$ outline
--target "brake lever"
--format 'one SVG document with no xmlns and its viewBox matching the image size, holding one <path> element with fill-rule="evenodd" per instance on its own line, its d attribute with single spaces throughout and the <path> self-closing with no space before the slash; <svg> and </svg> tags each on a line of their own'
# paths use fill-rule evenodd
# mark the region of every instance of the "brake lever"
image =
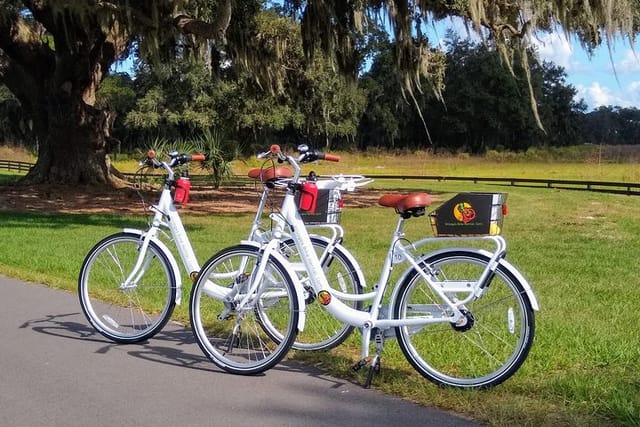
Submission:
<svg viewBox="0 0 640 427">
<path fill-rule="evenodd" d="M 263 159 L 268 158 L 271 154 L 271 152 L 269 151 L 265 151 L 267 152 L 259 153 L 255 156 L 259 159 Z"/>
</svg>

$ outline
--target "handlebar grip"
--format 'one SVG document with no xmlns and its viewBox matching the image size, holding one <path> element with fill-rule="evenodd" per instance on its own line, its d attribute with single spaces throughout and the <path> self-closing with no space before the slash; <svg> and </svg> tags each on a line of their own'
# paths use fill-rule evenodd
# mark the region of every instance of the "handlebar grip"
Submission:
<svg viewBox="0 0 640 427">
<path fill-rule="evenodd" d="M 270 152 L 273 154 L 277 154 L 281 153 L 281 149 L 279 145 L 278 144 L 274 144 L 270 146 Z"/>
<path fill-rule="evenodd" d="M 324 154 L 323 156 L 323 160 L 327 161 L 338 162 L 340 161 L 340 157 L 339 155 L 331 154 Z"/>
<path fill-rule="evenodd" d="M 198 161 L 202 162 L 206 160 L 206 155 L 202 154 L 194 154 L 190 156 L 192 158 L 189 160 L 194 161 Z"/>
</svg>

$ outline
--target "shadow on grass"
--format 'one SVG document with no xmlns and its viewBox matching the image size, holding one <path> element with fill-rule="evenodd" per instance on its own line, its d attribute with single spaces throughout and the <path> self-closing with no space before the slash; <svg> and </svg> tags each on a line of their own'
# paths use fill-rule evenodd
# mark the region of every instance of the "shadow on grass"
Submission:
<svg viewBox="0 0 640 427">
<path fill-rule="evenodd" d="M 11 185 L 16 183 L 19 179 L 23 177 L 22 175 L 13 174 L 1 173 L 0 174 L 0 185 Z"/>
</svg>

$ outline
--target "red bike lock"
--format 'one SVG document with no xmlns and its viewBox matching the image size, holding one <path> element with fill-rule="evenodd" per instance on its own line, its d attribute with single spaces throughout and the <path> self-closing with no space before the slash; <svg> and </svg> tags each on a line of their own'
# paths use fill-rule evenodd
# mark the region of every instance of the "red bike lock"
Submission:
<svg viewBox="0 0 640 427">
<path fill-rule="evenodd" d="M 304 212 L 315 213 L 317 198 L 318 190 L 315 182 L 306 182 L 301 185 L 299 205 L 299 209 Z"/>
<path fill-rule="evenodd" d="M 187 205 L 189 198 L 189 194 L 191 186 L 189 177 L 182 176 L 176 181 L 175 185 L 174 202 L 178 204 Z"/>
</svg>

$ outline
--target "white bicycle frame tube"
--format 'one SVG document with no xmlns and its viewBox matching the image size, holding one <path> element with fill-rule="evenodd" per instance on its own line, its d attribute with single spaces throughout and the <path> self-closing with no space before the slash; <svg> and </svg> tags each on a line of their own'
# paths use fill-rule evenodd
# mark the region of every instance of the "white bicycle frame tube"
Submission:
<svg viewBox="0 0 640 427">
<path fill-rule="evenodd" d="M 176 304 L 180 304 L 182 295 L 182 282 L 180 270 L 171 251 L 161 241 L 158 236 L 161 227 L 166 227 L 169 231 L 186 272 L 192 277 L 200 271 L 200 266 L 176 207 L 175 208 L 169 186 L 165 185 L 162 191 L 158 204 L 150 208 L 155 213 L 150 227 L 147 231 L 128 229 L 124 231 L 140 234 L 142 238 L 142 244 L 136 264 L 125 282 L 125 286 L 133 282 L 144 273 L 144 267 L 149 241 L 153 240 L 165 253 L 174 271 L 174 276 L 176 280 Z M 231 290 L 208 282 L 205 286 L 205 292 L 216 299 L 225 299 Z"/>
<path fill-rule="evenodd" d="M 170 262 L 171 266 L 174 270 L 174 276 L 176 280 L 176 303 L 180 305 L 182 294 L 182 280 L 180 271 L 170 250 L 161 241 L 158 237 L 160 228 L 163 226 L 168 228 L 178 251 L 181 259 L 185 268 L 188 273 L 198 272 L 200 268 L 196 257 L 181 220 L 178 212 L 173 203 L 169 187 L 165 186 L 162 191 L 158 204 L 151 207 L 154 212 L 154 216 L 150 227 L 147 231 L 127 229 L 124 230 L 142 235 L 142 243 L 137 262 L 129 276 L 125 281 L 125 285 L 131 283 L 136 283 L 137 279 L 145 272 L 144 264 L 147 256 L 147 249 L 150 241 L 153 240 L 165 253 Z"/>
<path fill-rule="evenodd" d="M 401 325 L 410 326 L 423 326 L 427 324 L 443 322 L 442 318 L 425 317 L 406 319 L 378 319 L 380 309 L 384 292 L 393 261 L 393 243 L 386 257 L 382 272 L 381 279 L 375 292 L 370 293 L 373 297 L 373 303 L 370 312 L 357 310 L 346 305 L 337 297 L 331 297 L 328 303 L 324 306 L 334 317 L 343 322 L 361 329 L 361 360 L 369 358 L 369 346 L 371 339 L 371 330 L 376 327 L 383 329 Z M 317 294 L 324 291 L 333 296 L 336 292 L 331 289 L 312 244 L 307 231 L 295 205 L 293 191 L 288 191 L 283 201 L 281 212 L 287 221 L 292 232 L 292 236 L 305 266 L 311 283 Z M 454 307 L 455 315 L 446 321 L 456 321 L 463 316 L 458 309 Z"/>
<path fill-rule="evenodd" d="M 293 192 L 288 191 L 284 198 L 281 211 L 291 230 L 292 237 L 307 271 L 309 279 L 316 292 L 327 291 L 331 294 L 332 292 L 308 233 L 304 223 L 295 204 Z M 331 314 L 339 320 L 354 326 L 363 327 L 370 318 L 369 313 L 353 309 L 343 303 L 337 298 L 331 298 L 331 301 L 325 307 Z"/>
<path fill-rule="evenodd" d="M 503 236 L 450 237 L 427 237 L 409 245 L 398 246 L 398 251 L 401 255 L 402 259 L 417 267 L 422 259 L 450 252 L 460 252 L 475 253 L 489 259 L 487 266 L 476 283 L 484 283 L 490 274 L 495 272 L 500 264 L 515 277 L 524 289 L 532 308 L 536 311 L 541 310 L 537 298 L 528 280 L 508 261 L 503 256 L 507 248 L 507 244 Z M 418 258 L 413 255 L 412 251 L 419 247 L 446 241 L 477 241 L 481 240 L 492 242 L 497 247 L 494 251 L 466 246 L 462 247 L 448 247 L 429 252 Z M 447 281 L 440 283 L 439 287 L 449 292 L 469 293 L 468 301 L 481 296 L 483 289 L 476 286 L 469 289 L 468 281 L 461 282 Z M 396 283 L 402 282 L 411 269 L 407 269 Z M 416 268 L 424 277 L 425 275 L 422 268 Z M 457 302 L 464 305 L 467 300 Z M 395 299 L 395 294 L 392 299 L 392 304 Z"/>
<path fill-rule="evenodd" d="M 176 298 L 175 300 L 177 304 L 181 304 L 182 288 L 182 278 L 180 275 L 180 269 L 176 260 L 169 248 L 162 241 L 155 237 L 147 236 L 145 230 L 126 228 L 122 230 L 127 233 L 138 235 L 143 242 L 143 247 L 145 241 L 152 241 L 157 245 L 167 258 L 169 260 L 170 266 L 174 274 L 173 275 L 176 281 Z M 133 272 L 138 272 L 136 278 L 132 279 L 127 278 L 122 287 L 130 286 L 136 283 L 138 277 L 140 277 L 144 274 L 146 266 L 144 267 L 136 265 L 132 271 Z"/>
<path fill-rule="evenodd" d="M 291 233 L 287 231 L 287 220 L 281 215 L 273 212 L 268 216 L 275 224 L 271 231 L 265 232 L 261 230 L 262 222 L 262 215 L 267 202 L 270 189 L 264 185 L 260 198 L 257 211 L 250 229 L 249 240 L 261 243 L 268 243 L 272 238 L 273 234 L 282 234 L 281 240 L 291 237 Z M 334 249 L 342 240 L 344 236 L 344 229 L 338 224 L 303 224 L 308 230 L 323 229 L 323 234 L 314 234 L 314 238 L 324 240 L 327 245 L 320 259 L 321 263 L 330 255 Z M 318 181 L 319 187 L 334 188 L 338 187 L 350 191 L 360 186 L 369 184 L 372 180 L 359 176 L 348 176 L 338 175 L 329 180 Z M 348 251 L 342 251 L 343 255 L 348 258 L 355 270 L 352 273 L 357 275 L 361 288 L 366 287 L 366 281 L 358 262 Z M 372 298 L 375 293 L 365 294 L 348 294 L 337 291 L 341 300 L 365 301 Z M 295 272 L 306 272 L 306 266 L 302 263 L 291 263 Z"/>
<path fill-rule="evenodd" d="M 430 252 L 419 259 L 440 255 L 441 253 L 456 252 L 461 251 L 471 253 L 476 253 L 490 259 L 490 263 L 496 263 L 501 265 L 513 275 L 523 287 L 531 304 L 533 310 L 539 311 L 539 304 L 533 289 L 527 279 L 508 261 L 503 257 L 496 258 L 499 249 L 493 252 L 478 248 L 464 247 L 449 247 Z M 456 241 L 465 240 L 474 240 L 483 239 L 497 241 L 501 241 L 500 245 L 506 248 L 506 243 L 501 236 L 484 236 L 480 237 L 434 237 L 426 238 L 414 243 L 412 249 L 434 242 L 438 242 L 446 240 Z M 403 276 L 398 279 L 397 283 L 401 283 L 409 272 L 408 268 Z M 454 282 L 446 282 L 447 289 L 455 287 Z M 496 265 L 490 270 L 495 272 Z M 411 255 L 414 261 L 418 259 Z M 408 245 L 403 248 L 409 250 Z M 482 279 L 477 281 L 482 284 Z M 478 291 L 474 294 L 479 296 Z M 454 289 L 453 292 L 458 291 Z M 457 285 L 462 286 L 462 284 Z"/>
</svg>

